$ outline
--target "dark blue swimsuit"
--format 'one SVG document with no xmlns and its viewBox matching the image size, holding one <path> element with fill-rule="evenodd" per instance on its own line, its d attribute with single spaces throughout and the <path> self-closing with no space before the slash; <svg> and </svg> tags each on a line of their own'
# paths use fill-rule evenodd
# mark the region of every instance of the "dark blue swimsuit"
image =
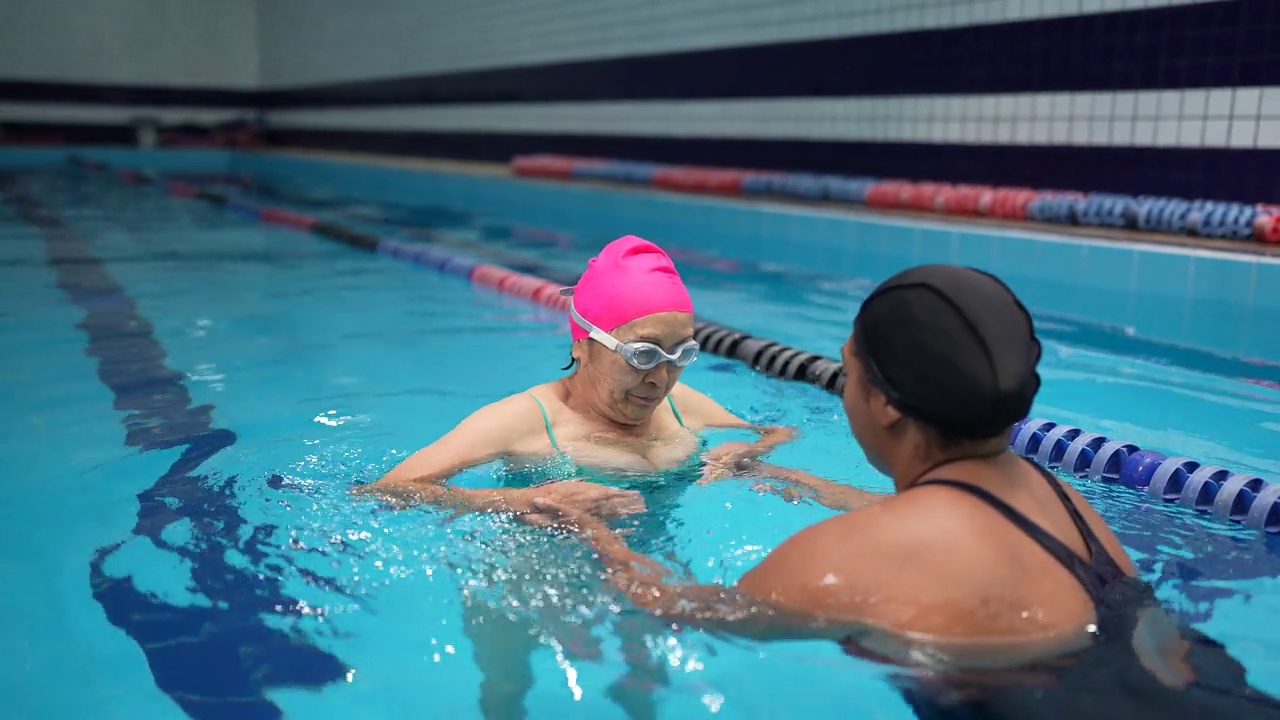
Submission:
<svg viewBox="0 0 1280 720">
<path fill-rule="evenodd" d="M 922 720 L 984 718 L 1085 720 L 1095 718 L 1170 720 L 1280 718 L 1280 702 L 1247 685 L 1244 668 L 1222 645 L 1196 630 L 1183 629 L 1182 637 L 1190 644 L 1185 659 L 1197 679 L 1184 689 L 1165 686 L 1142 665 L 1132 645 L 1140 610 L 1159 606 L 1151 586 L 1123 572 L 1053 475 L 1036 465 L 1068 511 L 1088 550 L 1087 560 L 990 492 L 967 483 L 942 479 L 925 481 L 916 485 L 943 485 L 965 492 L 985 503 L 1032 539 L 1072 574 L 1088 594 L 1096 612 L 1096 636 L 1090 646 L 1078 652 L 1016 668 L 965 674 L 965 678 L 902 679 L 899 684 L 904 697 Z"/>
</svg>

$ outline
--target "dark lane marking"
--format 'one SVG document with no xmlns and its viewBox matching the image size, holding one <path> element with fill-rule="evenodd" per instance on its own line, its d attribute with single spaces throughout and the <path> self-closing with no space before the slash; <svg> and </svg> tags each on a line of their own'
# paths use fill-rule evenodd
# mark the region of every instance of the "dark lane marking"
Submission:
<svg viewBox="0 0 1280 720">
<path fill-rule="evenodd" d="M 145 451 L 183 447 L 182 455 L 155 484 L 138 495 L 140 506 L 133 533 L 188 561 L 193 588 L 211 601 L 211 607 L 173 605 L 136 587 L 129 577 L 113 578 L 103 572 L 104 564 L 125 541 L 97 550 L 90 564 L 90 582 L 95 600 L 103 607 L 109 621 L 132 637 L 144 651 L 157 686 L 192 717 L 201 720 L 253 720 L 282 717 L 282 711 L 264 695 L 272 687 L 318 687 L 345 677 L 348 668 L 335 656 L 311 644 L 303 635 L 268 627 L 262 615 L 290 613 L 299 603 L 283 591 L 278 575 L 262 567 L 274 526 L 255 526 L 244 543 L 239 536 L 249 523 L 240 515 L 233 489 L 236 479 L 194 474 L 203 463 L 237 441 L 233 431 L 212 426 L 212 404 L 194 407 L 182 374 L 165 366 L 166 352 L 154 336 L 153 327 L 93 252 L 92 244 L 76 234 L 11 176 L 0 182 L 0 189 L 21 218 L 43 232 L 47 263 L 68 300 L 85 311 L 78 326 L 88 337 L 86 353 L 97 360 L 97 377 L 115 394 L 114 408 L 125 413 L 126 445 Z M 161 536 L 166 527 L 180 520 L 190 521 L 192 540 L 175 546 Z M 251 568 L 236 567 L 225 556 L 233 548 L 249 559 Z"/>
</svg>

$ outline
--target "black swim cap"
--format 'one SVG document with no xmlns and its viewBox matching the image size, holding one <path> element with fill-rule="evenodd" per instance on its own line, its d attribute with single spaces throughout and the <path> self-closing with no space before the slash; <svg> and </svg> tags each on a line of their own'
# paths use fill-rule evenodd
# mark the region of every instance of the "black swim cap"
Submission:
<svg viewBox="0 0 1280 720">
<path fill-rule="evenodd" d="M 886 280 L 863 302 L 854 323 L 854 346 L 868 378 L 905 415 L 926 424 L 950 439 L 980 439 L 994 437 L 1027 415 L 1041 382 L 1036 369 L 1042 351 L 1028 310 L 1002 281 L 985 272 L 961 266 L 936 264 L 912 267 Z"/>
</svg>

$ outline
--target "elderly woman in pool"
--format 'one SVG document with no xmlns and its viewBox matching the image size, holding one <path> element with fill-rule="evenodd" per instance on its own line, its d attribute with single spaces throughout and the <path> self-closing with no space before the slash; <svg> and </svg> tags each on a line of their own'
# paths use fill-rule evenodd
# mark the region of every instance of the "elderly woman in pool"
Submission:
<svg viewBox="0 0 1280 720">
<path fill-rule="evenodd" d="M 588 265 L 576 286 L 563 292 L 572 296 L 569 315 L 572 338 L 570 375 L 481 407 L 438 440 L 413 454 L 363 491 L 470 511 L 531 512 L 533 495 L 600 517 L 624 515 L 644 508 L 640 494 L 599 483 L 562 482 L 589 477 L 601 479 L 601 472 L 619 474 L 654 473 L 703 462 L 702 477 L 709 480 L 732 473 L 737 463 L 760 456 L 794 436 L 791 428 L 751 426 L 703 394 L 678 382 L 683 369 L 698 358 L 698 344 L 693 338 L 693 304 L 670 258 L 658 246 L 631 235 L 610 242 Z M 531 492 L 531 482 L 511 482 L 525 487 L 466 489 L 448 485 L 446 479 L 462 470 L 499 459 L 539 486 Z M 706 428 L 748 428 L 758 432 L 755 442 L 728 442 L 704 453 L 696 433 Z"/>
<path fill-rule="evenodd" d="M 690 478 L 708 481 L 731 475 L 738 463 L 764 454 L 793 435 L 789 428 L 752 426 L 706 396 L 678 382 L 681 372 L 698 357 L 690 298 L 670 258 L 654 244 L 630 235 L 611 242 L 591 262 L 570 294 L 571 374 L 481 407 L 444 436 L 414 454 L 360 492 L 470 511 L 508 511 L 538 522 L 533 500 L 548 500 L 603 519 L 650 509 L 635 541 L 650 545 L 667 532 L 666 518 Z M 552 618 L 517 619 L 467 594 L 464 601 L 465 626 L 483 674 L 479 701 L 485 717 L 522 718 L 524 698 L 532 685 L 531 656 L 548 624 L 573 657 L 586 658 L 600 653 L 588 628 L 566 626 Z M 610 696 L 634 719 L 654 716 L 652 686 L 666 682 L 663 666 L 652 658 L 643 637 L 651 630 L 645 617 L 635 616 L 616 620 L 628 672 L 610 688 Z M 500 487 L 491 489 L 458 488 L 446 480 L 463 469 L 503 459 Z M 704 453 L 697 431 L 714 427 L 755 429 L 759 437 L 753 442 L 728 442 Z M 686 470 L 684 482 L 651 477 L 677 468 Z M 572 482 L 586 477 L 598 482 Z"/>
</svg>

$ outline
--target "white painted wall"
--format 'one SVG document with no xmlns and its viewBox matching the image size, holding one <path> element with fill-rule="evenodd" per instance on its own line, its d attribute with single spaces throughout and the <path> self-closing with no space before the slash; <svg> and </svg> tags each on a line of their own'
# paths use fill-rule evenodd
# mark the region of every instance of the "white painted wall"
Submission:
<svg viewBox="0 0 1280 720">
<path fill-rule="evenodd" d="M 154 86 L 252 89 L 258 85 L 259 63 L 258 0 L 0 0 L 0 79 L 63 82 L 105 83 Z"/>
</svg>

